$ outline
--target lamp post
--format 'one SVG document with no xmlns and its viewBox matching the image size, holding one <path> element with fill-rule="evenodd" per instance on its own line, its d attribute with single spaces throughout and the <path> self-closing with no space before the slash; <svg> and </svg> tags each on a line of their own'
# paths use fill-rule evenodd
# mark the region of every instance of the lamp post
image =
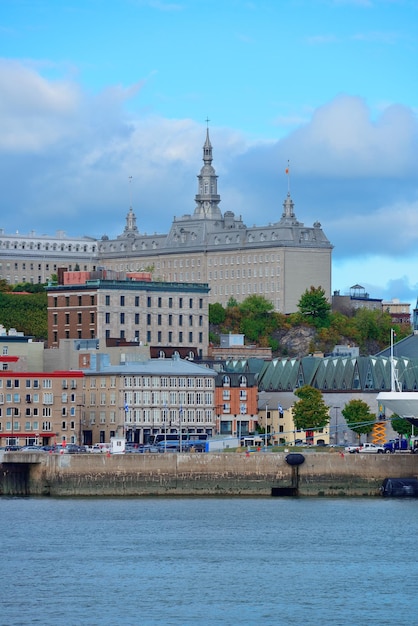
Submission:
<svg viewBox="0 0 418 626">
<path fill-rule="evenodd" d="M 267 425 L 268 409 L 268 405 L 266 402 L 265 411 L 265 448 L 267 451 Z"/>
<path fill-rule="evenodd" d="M 335 445 L 338 445 L 338 409 L 341 407 L 337 406 L 336 406 L 334 407 L 335 411 Z"/>
<path fill-rule="evenodd" d="M 183 408 L 184 407 L 180 406 L 179 411 L 179 451 L 181 454 L 182 450 L 182 418 Z"/>
<path fill-rule="evenodd" d="M 79 409 L 79 434 L 78 439 L 79 443 L 78 445 L 82 446 L 82 407 L 83 409 L 85 405 L 83 404 L 78 404 L 77 406 Z"/>
</svg>

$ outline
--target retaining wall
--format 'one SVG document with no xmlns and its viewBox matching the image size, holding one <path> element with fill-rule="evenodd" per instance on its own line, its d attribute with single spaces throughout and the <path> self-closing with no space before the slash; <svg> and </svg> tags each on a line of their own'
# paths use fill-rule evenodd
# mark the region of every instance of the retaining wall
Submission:
<svg viewBox="0 0 418 626">
<path fill-rule="evenodd" d="M 418 455 L 407 454 L 381 455 L 342 454 L 335 452 L 316 453 L 307 451 L 304 463 L 297 467 L 291 467 L 285 461 L 286 453 L 253 453 L 248 456 L 244 453 L 167 454 L 93 455 L 28 455 L 23 464 L 22 452 L 0 454 L 0 494 L 75 496 L 228 495 L 271 496 L 274 489 L 275 495 L 328 496 L 346 495 L 351 496 L 377 496 L 384 479 L 388 477 L 401 477 L 418 478 Z M 14 466 L 22 479 L 22 492 L 13 472 Z"/>
</svg>

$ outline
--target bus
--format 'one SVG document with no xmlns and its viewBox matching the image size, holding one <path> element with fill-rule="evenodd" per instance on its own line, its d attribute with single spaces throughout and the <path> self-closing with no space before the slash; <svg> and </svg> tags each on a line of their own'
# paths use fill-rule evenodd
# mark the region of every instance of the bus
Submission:
<svg viewBox="0 0 418 626">
<path fill-rule="evenodd" d="M 155 446 L 161 442 L 179 442 L 179 433 L 160 433 L 150 437 L 148 443 Z M 189 442 L 198 441 L 200 442 L 208 440 L 208 435 L 205 433 L 182 433 L 182 442 Z"/>
</svg>

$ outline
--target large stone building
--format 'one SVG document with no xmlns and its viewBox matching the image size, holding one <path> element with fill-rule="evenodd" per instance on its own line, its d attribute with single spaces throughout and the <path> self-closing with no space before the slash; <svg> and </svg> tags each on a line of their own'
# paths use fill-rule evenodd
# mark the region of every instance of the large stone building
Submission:
<svg viewBox="0 0 418 626">
<path fill-rule="evenodd" d="M 283 210 L 276 220 L 266 225 L 247 227 L 242 218 L 229 210 L 221 212 L 217 176 L 212 165 L 212 145 L 207 131 L 203 152 L 203 166 L 198 177 L 198 186 L 193 213 L 174 218 L 168 234 L 143 235 L 138 228 L 132 206 L 128 212 L 124 231 L 114 241 L 105 236 L 98 240 L 88 238 L 70 239 L 61 232 L 55 237 L 28 235 L 6 235 L 0 229 L 0 277 L 11 283 L 23 282 L 44 283 L 61 267 L 69 269 L 91 270 L 101 266 L 118 271 L 138 271 L 152 266 L 154 280 L 176 282 L 208 283 L 210 287 L 209 303 L 219 302 L 225 305 L 231 297 L 240 301 L 253 294 L 262 295 L 272 302 L 276 310 L 285 313 L 295 312 L 301 294 L 311 286 L 322 286 L 327 297 L 331 298 L 331 264 L 332 246 L 323 231 L 319 222 L 307 227 L 295 217 L 293 200 L 288 192 L 283 205 Z"/>
<path fill-rule="evenodd" d="M 83 401 L 84 374 L 80 371 L 35 372 L 9 371 L 0 371 L 0 445 L 51 445 L 64 441 L 77 443 L 79 435 L 79 426 L 81 422 L 80 412 Z"/>
<path fill-rule="evenodd" d="M 102 348 L 108 340 L 113 338 L 162 347 L 162 351 L 166 346 L 195 347 L 199 356 L 206 354 L 208 342 L 208 286 L 204 284 L 166 282 L 143 280 L 142 274 L 137 281 L 134 273 L 123 280 L 107 278 L 88 279 L 88 274 L 83 283 L 52 284 L 48 286 L 48 347 L 57 348 L 61 339 L 99 339 Z"/>
<path fill-rule="evenodd" d="M 127 440 L 137 443 L 147 443 L 152 435 L 163 433 L 204 433 L 211 436 L 215 433 L 216 421 L 214 406 L 216 373 L 209 368 L 175 357 L 168 359 L 152 359 L 137 361 L 125 361 L 119 365 L 111 365 L 106 355 L 97 354 L 92 360 L 90 369 L 84 369 L 85 381 L 85 392 L 83 402 L 82 439 L 84 443 L 109 441 L 115 434 L 126 436 Z"/>
<path fill-rule="evenodd" d="M 39 235 L 33 230 L 27 235 L 16 233 L 9 235 L 0 228 L 0 279 L 6 280 L 10 284 L 26 283 L 39 284 L 46 283 L 53 274 L 57 274 L 60 268 L 77 269 L 88 271 L 95 269 L 97 262 L 97 241 L 90 237 L 67 237 L 63 231 L 58 231 L 55 236 Z"/>
<path fill-rule="evenodd" d="M 311 228 L 297 220 L 292 199 L 288 193 L 283 205 L 283 212 L 278 220 L 265 226 L 247 227 L 241 217 L 236 216 L 232 211 L 221 212 L 219 205 L 221 199 L 217 187 L 217 176 L 212 165 L 212 148 L 208 131 L 203 149 L 203 166 L 198 177 L 198 192 L 195 198 L 196 206 L 193 213 L 174 218 L 169 234 L 153 235 L 141 234 L 136 223 L 136 217 L 131 207 L 128 213 L 124 232 L 113 241 L 104 236 L 98 244 L 98 255 L 102 264 L 115 270 L 136 271 L 149 267 L 153 268 L 154 278 L 171 281 L 207 283 L 211 286 L 209 303 L 220 302 L 225 306 L 231 297 L 240 301 L 253 294 L 262 295 L 272 302 L 276 310 L 285 313 L 295 312 L 300 297 L 311 285 L 324 288 L 327 298 L 331 296 L 331 260 L 332 246 L 326 237 L 318 221 Z"/>
</svg>

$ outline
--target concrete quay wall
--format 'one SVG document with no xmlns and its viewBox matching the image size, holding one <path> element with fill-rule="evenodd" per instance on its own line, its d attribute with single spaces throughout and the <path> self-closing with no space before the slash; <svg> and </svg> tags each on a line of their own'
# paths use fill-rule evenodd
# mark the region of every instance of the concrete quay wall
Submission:
<svg viewBox="0 0 418 626">
<path fill-rule="evenodd" d="M 418 455 L 407 454 L 381 455 L 341 454 L 336 452 L 316 453 L 308 451 L 303 464 L 297 467 L 289 466 L 285 459 L 287 453 L 236 453 L 113 455 L 43 455 L 27 465 L 26 494 L 60 496 L 145 496 L 166 495 L 211 496 L 215 495 L 246 496 L 294 495 L 307 496 L 377 496 L 384 479 L 390 477 L 418 478 Z M 15 460 L 20 467 L 23 459 L 20 452 L 11 455 L 10 459 L 0 459 L 2 469 Z M 0 483 L 0 493 L 6 493 L 5 487 Z"/>
</svg>

